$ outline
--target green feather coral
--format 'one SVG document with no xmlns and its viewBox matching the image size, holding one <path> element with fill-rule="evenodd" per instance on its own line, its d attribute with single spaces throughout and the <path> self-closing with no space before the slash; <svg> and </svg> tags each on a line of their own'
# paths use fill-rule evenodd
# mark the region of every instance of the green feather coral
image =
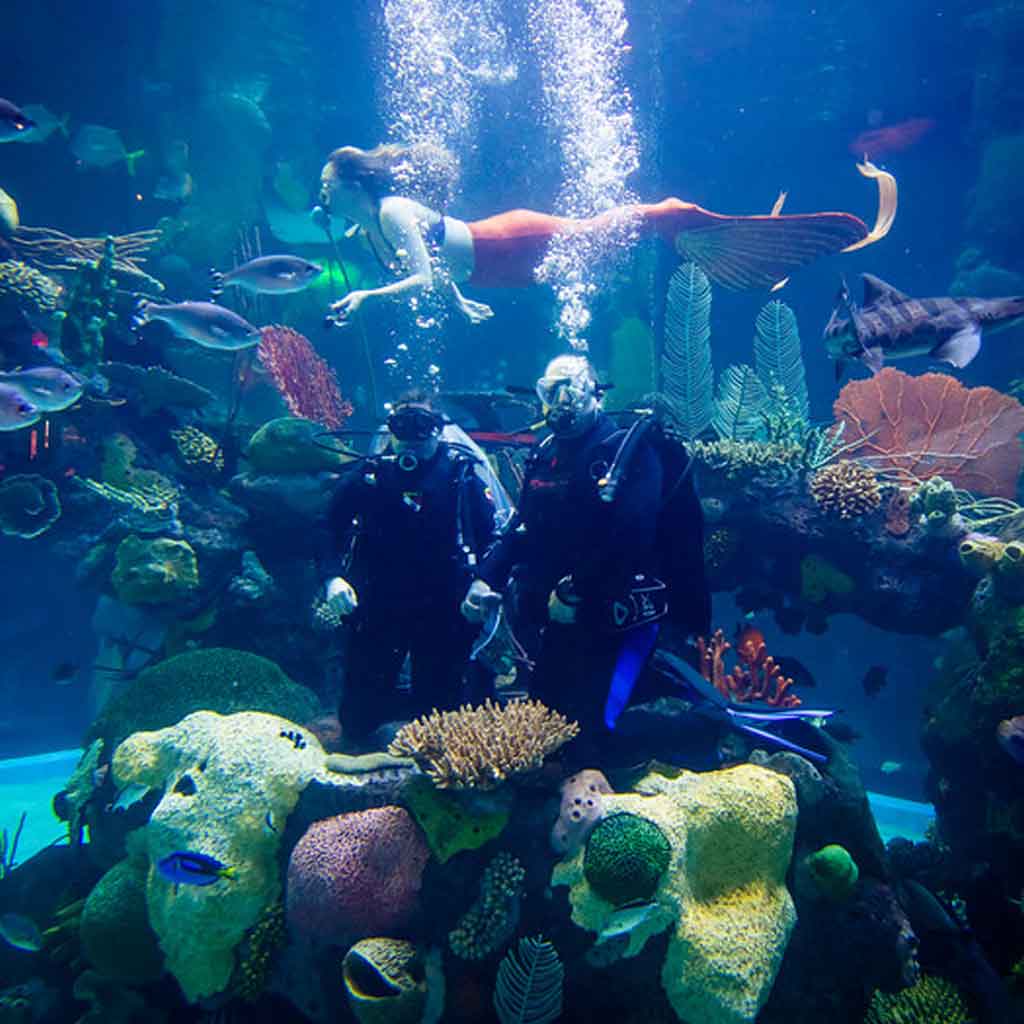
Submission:
<svg viewBox="0 0 1024 1024">
<path fill-rule="evenodd" d="M 542 938 L 521 938 L 516 950 L 508 952 L 499 967 L 494 997 L 494 1006 L 501 1024 L 547 1024 L 558 1019 L 562 1012 L 564 969 L 555 947 Z"/>
<path fill-rule="evenodd" d="M 807 421 L 809 414 L 809 402 L 800 340 L 796 318 L 791 309 L 782 302 L 776 300 L 768 303 L 762 308 L 756 320 L 756 335 L 754 343 L 755 367 L 760 378 L 769 387 L 777 385 L 784 389 L 786 395 L 803 421 Z"/>
<path fill-rule="evenodd" d="M 711 424 L 720 438 L 732 440 L 756 440 L 764 425 L 763 414 L 768 402 L 768 393 L 763 383 L 753 368 L 745 364 L 728 366 L 721 376 Z"/>
<path fill-rule="evenodd" d="M 712 393 L 713 379 L 710 340 L 710 320 L 711 290 L 707 277 L 695 263 L 685 263 L 674 272 L 669 284 L 665 315 L 665 339 L 661 365 L 662 391 L 667 399 L 673 424 L 684 439 L 697 438 L 711 423 L 713 414 Z"/>
</svg>

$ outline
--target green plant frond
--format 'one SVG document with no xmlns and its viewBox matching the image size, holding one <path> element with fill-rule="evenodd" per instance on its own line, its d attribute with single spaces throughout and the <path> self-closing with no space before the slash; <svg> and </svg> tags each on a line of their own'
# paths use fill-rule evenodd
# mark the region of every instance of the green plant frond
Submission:
<svg viewBox="0 0 1024 1024">
<path fill-rule="evenodd" d="M 509 950 L 499 966 L 494 996 L 494 1005 L 501 1024 L 548 1024 L 558 1018 L 562 1011 L 564 968 L 555 948 L 541 937 L 528 937 L 520 940 L 515 950 Z"/>
<path fill-rule="evenodd" d="M 695 438 L 708 428 L 713 418 L 713 377 L 710 342 L 711 287 L 704 272 L 695 263 L 685 263 L 676 270 L 669 283 L 665 318 L 665 340 L 661 363 L 661 389 L 668 401 L 675 429 L 685 439 Z"/>
<path fill-rule="evenodd" d="M 753 368 L 745 364 L 731 365 L 722 373 L 715 403 L 712 424 L 719 437 L 730 440 L 752 440 L 757 439 L 764 425 L 764 412 L 769 398 L 763 383 Z"/>
<path fill-rule="evenodd" d="M 754 348 L 755 368 L 763 383 L 768 387 L 775 383 L 782 387 L 796 411 L 806 423 L 809 416 L 809 403 L 801 345 L 796 317 L 790 308 L 777 299 L 766 304 L 757 315 Z"/>
</svg>

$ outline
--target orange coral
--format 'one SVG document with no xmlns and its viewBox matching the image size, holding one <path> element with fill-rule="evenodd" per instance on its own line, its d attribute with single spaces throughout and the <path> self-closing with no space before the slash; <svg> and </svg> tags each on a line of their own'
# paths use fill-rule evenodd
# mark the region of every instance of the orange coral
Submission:
<svg viewBox="0 0 1024 1024">
<path fill-rule="evenodd" d="M 959 488 L 985 495 L 1013 498 L 1024 459 L 1018 436 L 1024 429 L 1024 407 L 1015 399 L 989 387 L 966 388 L 950 375 L 929 373 L 913 377 L 888 366 L 871 378 L 852 381 L 842 389 L 833 407 L 837 421 L 845 423 L 843 439 L 847 455 L 904 484 L 915 484 L 940 474 Z"/>
<path fill-rule="evenodd" d="M 700 669 L 702 676 L 730 701 L 743 703 L 761 701 L 773 707 L 797 707 L 803 702 L 789 690 L 793 685 L 793 678 L 785 677 L 774 658 L 767 653 L 762 633 L 749 626 L 740 634 L 736 649 L 737 663 L 730 671 L 726 668 L 725 655 L 732 647 L 721 629 L 716 630 L 708 642 L 702 636 L 696 641 L 700 659 Z"/>
</svg>

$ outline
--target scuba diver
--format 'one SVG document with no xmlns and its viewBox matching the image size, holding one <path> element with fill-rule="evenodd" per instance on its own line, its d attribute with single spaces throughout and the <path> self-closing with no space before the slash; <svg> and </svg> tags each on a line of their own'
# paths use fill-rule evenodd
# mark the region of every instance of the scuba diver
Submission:
<svg viewBox="0 0 1024 1024">
<path fill-rule="evenodd" d="M 465 700 L 479 701 L 489 694 L 494 682 L 478 665 L 466 667 L 476 631 L 460 614 L 460 602 L 477 563 L 495 539 L 495 509 L 488 489 L 477 470 L 475 452 L 443 437 L 446 421 L 424 396 L 412 392 L 398 401 L 386 422 L 391 451 L 363 459 L 347 470 L 332 499 L 326 516 L 331 548 L 320 569 L 326 570 L 325 598 L 329 607 L 352 625 L 339 713 L 346 748 L 366 744 L 374 730 L 387 721 L 456 707 Z M 411 707 L 396 707 L 396 683 L 407 653 L 411 660 Z M 470 681 L 468 694 L 463 689 L 464 669 Z"/>
<path fill-rule="evenodd" d="M 529 683 L 530 695 L 580 722 L 585 739 L 606 735 L 627 703 L 639 697 L 638 680 L 669 610 L 675 625 L 685 633 L 700 634 L 709 630 L 710 596 L 704 576 L 702 515 L 684 447 L 677 444 L 658 445 L 650 429 L 661 430 L 650 416 L 622 431 L 601 411 L 601 391 L 592 368 L 582 355 L 565 355 L 551 361 L 536 386 L 552 436 L 535 448 L 527 463 L 518 515 L 486 557 L 462 604 L 463 613 L 470 621 L 481 622 L 499 601 L 508 596 L 516 623 L 540 629 L 539 649 Z"/>
</svg>

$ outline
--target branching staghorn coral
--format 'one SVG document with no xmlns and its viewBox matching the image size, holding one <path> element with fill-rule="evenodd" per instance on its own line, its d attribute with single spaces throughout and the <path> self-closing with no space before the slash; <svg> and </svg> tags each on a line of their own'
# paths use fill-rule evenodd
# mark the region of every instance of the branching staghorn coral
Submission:
<svg viewBox="0 0 1024 1024">
<path fill-rule="evenodd" d="M 112 265 L 115 272 L 143 278 L 159 286 L 157 291 L 163 291 L 163 285 L 147 275 L 140 266 L 147 252 L 162 238 L 159 228 L 101 238 L 77 238 L 51 228 L 21 226 L 5 240 L 21 260 L 43 270 L 52 271 L 74 271 L 84 264 L 93 264 L 102 259 L 109 237 L 111 237 L 117 253 Z"/>
<path fill-rule="evenodd" d="M 437 712 L 417 719 L 400 729 L 389 747 L 389 754 L 413 758 L 439 788 L 466 789 L 493 789 L 514 775 L 541 767 L 546 757 L 578 734 L 580 727 L 538 701 L 516 699 L 503 707 L 488 700 L 476 709 L 467 704 L 455 711 Z"/>
</svg>

